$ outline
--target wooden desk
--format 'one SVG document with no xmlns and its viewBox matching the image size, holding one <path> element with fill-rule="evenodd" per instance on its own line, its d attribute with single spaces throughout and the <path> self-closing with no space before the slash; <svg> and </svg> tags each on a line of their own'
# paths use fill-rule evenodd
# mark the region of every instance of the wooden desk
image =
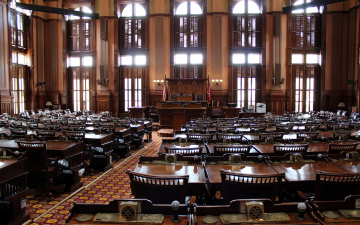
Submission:
<svg viewBox="0 0 360 225">
<path fill-rule="evenodd" d="M 239 118 L 239 112 L 241 109 L 242 108 L 228 107 L 224 107 L 221 109 L 223 114 L 225 117 L 226 118 Z"/>
<path fill-rule="evenodd" d="M 138 107 L 130 107 L 128 108 L 130 112 L 130 118 L 143 118 L 144 116 L 144 112 L 146 108 L 147 107 L 136 106 Z"/>
<path fill-rule="evenodd" d="M 69 168 L 73 173 L 73 184 L 70 188 L 70 191 L 73 191 L 83 186 L 83 184 L 80 180 L 79 171 L 83 163 L 82 160 L 82 155 L 84 146 L 83 143 L 73 142 L 46 141 L 46 145 L 47 151 L 49 157 L 54 157 L 58 156 L 62 159 L 66 159 L 69 163 Z M 12 140 L 2 139 L 0 142 L 0 148 L 5 148 L 18 151 L 19 149 L 16 140 Z"/>
<path fill-rule="evenodd" d="M 85 137 L 84 140 L 85 144 L 91 144 L 95 146 L 99 146 L 112 140 L 112 134 L 101 134 L 89 133 L 85 133 Z"/>
<path fill-rule="evenodd" d="M 134 170 L 134 172 L 142 173 L 142 174 L 159 176 L 160 175 L 174 175 L 178 176 L 189 175 L 187 195 L 192 196 L 203 196 L 204 194 L 206 180 L 205 179 L 205 175 L 204 170 L 202 165 L 154 165 L 142 164 L 138 164 Z"/>
<path fill-rule="evenodd" d="M 14 158 L 10 159 L 0 159 L 0 189 L 1 193 L 0 200 L 3 201 L 11 202 L 12 206 L 13 215 L 10 224 L 21 224 L 26 221 L 30 219 L 30 216 L 25 214 L 25 207 L 21 207 L 21 198 L 27 193 L 25 192 L 29 190 L 27 184 L 27 176 L 28 172 L 27 165 L 27 158 L 19 159 Z"/>
<path fill-rule="evenodd" d="M 358 161 L 354 162 L 332 162 L 332 164 L 340 168 L 349 173 L 360 173 L 360 162 Z"/>
<path fill-rule="evenodd" d="M 266 113 L 246 113 L 240 112 L 238 115 L 239 118 L 248 118 L 252 117 L 257 118 L 262 116 Z"/>
<path fill-rule="evenodd" d="M 337 173 L 348 173 L 341 169 L 330 163 L 326 162 L 317 162 L 315 163 L 310 163 L 306 164 L 304 163 L 282 164 L 273 165 L 273 167 L 277 172 L 281 173 L 285 173 L 285 180 L 287 181 L 286 185 L 285 183 L 281 184 L 287 186 L 291 189 L 296 190 L 313 191 L 315 190 L 316 174 L 317 170 L 328 172 Z"/>
<path fill-rule="evenodd" d="M 181 129 L 181 125 L 184 125 L 192 119 L 201 118 L 203 118 L 206 113 L 206 107 L 199 108 L 195 108 L 173 107 L 171 108 L 156 108 L 159 112 L 159 116 L 160 126 L 163 128 L 168 128 L 176 130 L 180 130 Z"/>
<path fill-rule="evenodd" d="M 177 148 L 181 149 L 201 147 L 203 148 L 202 150 L 202 154 L 206 154 L 208 153 L 206 148 L 204 144 L 190 144 L 192 145 L 181 147 L 183 146 L 172 144 L 174 143 L 162 143 L 159 148 L 158 153 L 161 154 L 166 154 L 165 147 L 172 148 Z"/>
<path fill-rule="evenodd" d="M 275 174 L 277 173 L 272 167 L 265 164 L 256 164 L 252 165 L 213 165 L 215 166 L 210 165 L 206 165 L 205 168 L 206 173 L 208 177 L 209 182 L 211 186 L 211 193 L 215 193 L 217 191 L 221 191 L 222 186 L 222 182 L 220 172 L 220 170 L 228 170 L 234 172 L 244 173 L 248 174 L 265 175 Z"/>
</svg>

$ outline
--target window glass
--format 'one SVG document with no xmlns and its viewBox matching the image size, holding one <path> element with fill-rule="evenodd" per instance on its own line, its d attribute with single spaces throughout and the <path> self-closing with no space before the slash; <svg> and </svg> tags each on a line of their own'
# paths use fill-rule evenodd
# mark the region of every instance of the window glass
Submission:
<svg viewBox="0 0 360 225">
<path fill-rule="evenodd" d="M 135 65 L 146 65 L 146 56 L 144 55 L 139 55 L 135 56 L 134 63 L 135 61 Z"/>
<path fill-rule="evenodd" d="M 146 16 L 146 12 L 144 7 L 143 6 L 139 4 L 135 4 L 135 16 Z"/>
<path fill-rule="evenodd" d="M 234 6 L 233 10 L 233 14 L 241 14 L 245 13 L 245 1 L 241 1 L 239 2 Z"/>
<path fill-rule="evenodd" d="M 70 67 L 76 67 L 80 66 L 80 57 L 70 57 L 69 60 L 69 64 L 68 62 L 69 66 Z"/>
<path fill-rule="evenodd" d="M 190 64 L 202 64 L 203 62 L 203 55 L 201 54 L 191 54 L 190 57 Z"/>
<path fill-rule="evenodd" d="M 124 17 L 132 17 L 132 6 L 133 8 L 132 4 L 130 4 L 126 6 L 123 10 L 123 12 L 121 16 Z"/>
<path fill-rule="evenodd" d="M 319 61 L 320 63 L 320 59 L 319 55 L 315 54 L 306 54 L 306 64 L 320 64 Z"/>
<path fill-rule="evenodd" d="M 260 9 L 258 5 L 254 2 L 252 1 L 248 1 L 248 13 L 253 14 L 258 14 L 260 13 Z"/>
<path fill-rule="evenodd" d="M 176 54 L 175 57 L 175 64 L 187 64 L 187 55 L 185 54 Z"/>
<path fill-rule="evenodd" d="M 194 2 L 190 2 L 190 14 L 193 15 L 202 14 L 202 11 L 200 5 Z"/>
<path fill-rule="evenodd" d="M 83 57 L 83 66 L 93 66 L 93 57 L 89 56 L 85 57 Z"/>
<path fill-rule="evenodd" d="M 304 63 L 304 59 L 302 54 L 292 54 L 292 64 L 300 64 Z"/>
<path fill-rule="evenodd" d="M 121 56 L 121 65 L 132 65 L 132 56 Z"/>
<path fill-rule="evenodd" d="M 233 58 L 232 61 L 233 59 L 233 64 L 244 64 L 245 62 L 245 54 L 243 53 L 235 53 L 237 54 L 233 54 Z"/>
<path fill-rule="evenodd" d="M 177 8 L 175 14 L 178 15 L 186 15 L 187 13 L 187 2 L 183 2 L 185 3 L 181 3 Z"/>
<path fill-rule="evenodd" d="M 260 62 L 261 55 L 259 54 L 250 53 L 249 55 L 248 53 L 248 64 L 259 64 Z"/>
</svg>

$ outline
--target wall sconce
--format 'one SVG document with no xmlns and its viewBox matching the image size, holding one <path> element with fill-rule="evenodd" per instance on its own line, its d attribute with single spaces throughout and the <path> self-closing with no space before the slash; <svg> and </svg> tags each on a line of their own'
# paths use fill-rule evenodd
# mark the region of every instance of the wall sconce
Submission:
<svg viewBox="0 0 360 225">
<path fill-rule="evenodd" d="M 164 80 L 153 80 L 153 83 L 157 83 L 157 85 L 161 85 L 161 83 L 164 83 Z"/>
<path fill-rule="evenodd" d="M 211 83 L 216 83 L 214 84 L 218 85 L 224 81 L 221 79 L 216 79 L 211 81 L 213 82 Z"/>
<path fill-rule="evenodd" d="M 158 89 L 159 90 L 163 88 L 164 80 L 153 80 L 154 86 L 155 84 L 155 89 Z"/>
<path fill-rule="evenodd" d="M 280 82 L 280 84 L 284 84 L 285 82 L 285 78 L 282 78 Z"/>
<path fill-rule="evenodd" d="M 350 86 L 354 87 L 355 85 L 355 80 L 354 79 L 350 79 L 349 78 L 348 83 L 349 88 Z"/>
<path fill-rule="evenodd" d="M 36 86 L 36 87 L 41 88 L 44 84 L 45 86 L 45 82 L 39 82 Z"/>
</svg>

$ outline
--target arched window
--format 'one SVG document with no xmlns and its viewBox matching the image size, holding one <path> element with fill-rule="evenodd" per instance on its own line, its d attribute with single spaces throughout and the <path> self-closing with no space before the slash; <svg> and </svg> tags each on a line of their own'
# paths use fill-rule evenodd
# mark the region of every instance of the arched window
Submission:
<svg viewBox="0 0 360 225">
<path fill-rule="evenodd" d="M 232 47 L 233 45 L 232 53 L 232 80 L 231 85 L 233 93 L 233 101 L 237 103 L 237 107 L 247 107 L 251 105 L 255 106 L 256 103 L 261 96 L 261 53 L 261 26 L 262 21 L 261 8 L 261 1 L 255 0 L 243 0 L 239 1 L 233 1 L 233 8 L 232 12 L 233 16 L 232 25 Z"/>
<path fill-rule="evenodd" d="M 315 48 L 320 46 L 321 38 L 320 40 L 321 34 L 321 18 L 318 7 L 309 7 L 305 9 L 306 13 L 305 14 L 303 9 L 301 9 L 292 11 L 292 47 L 299 48 L 299 47 L 304 48 Z M 303 4 L 305 0 L 298 0 L 294 1 L 293 5 Z M 305 1 L 310 3 L 310 0 Z"/>
<path fill-rule="evenodd" d="M 141 106 L 145 104 L 145 77 L 147 64 L 147 55 L 145 49 L 147 11 L 146 13 L 145 3 L 134 3 L 130 4 L 119 4 L 119 32 L 120 30 L 119 47 L 120 52 L 119 59 L 119 70 L 121 83 L 119 92 L 120 104 L 120 110 L 126 112 L 127 112 L 129 107 L 137 106 Z"/>
<path fill-rule="evenodd" d="M 305 12 L 308 13 L 319 13 L 319 8 L 317 7 L 309 7 L 307 8 L 306 8 Z M 292 5 L 297 5 L 304 4 L 305 2 L 305 0 L 298 0 Z M 303 9 L 300 9 L 292 11 L 292 13 L 296 14 L 297 13 L 304 13 L 304 10 Z M 311 0 L 306 0 L 306 4 L 307 3 L 311 2 Z"/>
<path fill-rule="evenodd" d="M 175 2 L 175 11 L 174 24 L 175 37 L 174 74 L 174 78 L 203 78 L 203 58 L 202 49 L 203 41 L 202 43 L 203 35 L 202 30 L 203 12 L 201 3 L 196 1 L 187 1 L 183 2 Z"/>
<path fill-rule="evenodd" d="M 236 3 L 233 8 L 233 47 L 259 47 L 261 44 L 261 14 L 259 3 L 251 0 L 243 0 Z"/>
<path fill-rule="evenodd" d="M 91 91 L 90 93 L 91 86 L 94 86 L 95 78 L 95 63 L 93 54 L 95 50 L 94 30 L 95 23 L 90 17 L 84 16 L 80 17 L 74 15 L 65 16 L 68 21 L 68 45 L 67 47 L 69 56 L 67 62 L 69 77 L 69 105 L 74 111 L 85 110 L 91 110 Z M 93 11 L 89 5 L 80 5 L 69 9 L 88 13 L 92 13 Z"/>
</svg>

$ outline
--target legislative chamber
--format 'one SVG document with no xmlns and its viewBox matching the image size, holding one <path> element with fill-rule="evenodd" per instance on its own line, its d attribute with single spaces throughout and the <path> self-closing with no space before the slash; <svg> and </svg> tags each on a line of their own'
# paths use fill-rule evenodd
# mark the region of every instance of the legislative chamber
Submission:
<svg viewBox="0 0 360 225">
<path fill-rule="evenodd" d="M 360 224 L 360 212 L 360 6 L 360 0 L 0 0 L 0 225 L 31 224 L 184 224 Z"/>
</svg>

